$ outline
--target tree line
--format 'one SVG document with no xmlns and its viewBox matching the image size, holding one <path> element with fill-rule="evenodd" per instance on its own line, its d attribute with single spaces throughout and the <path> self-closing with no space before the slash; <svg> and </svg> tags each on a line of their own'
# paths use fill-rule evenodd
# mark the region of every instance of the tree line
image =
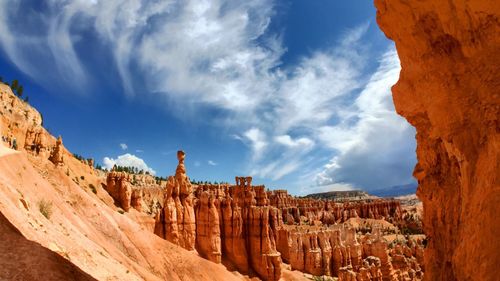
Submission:
<svg viewBox="0 0 500 281">
<path fill-rule="evenodd" d="M 10 86 L 15 95 L 22 99 L 26 102 L 28 103 L 29 101 L 29 97 L 27 96 L 26 95 L 23 99 L 24 88 L 19 82 L 17 79 L 15 79 L 10 83 L 6 81 L 3 80 L 3 77 L 0 76 L 0 82 Z"/>
</svg>

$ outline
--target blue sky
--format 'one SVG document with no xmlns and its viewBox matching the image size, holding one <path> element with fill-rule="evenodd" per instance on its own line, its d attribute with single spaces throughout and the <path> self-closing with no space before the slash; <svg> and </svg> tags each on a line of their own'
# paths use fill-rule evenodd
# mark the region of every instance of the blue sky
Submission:
<svg viewBox="0 0 500 281">
<path fill-rule="evenodd" d="M 65 146 L 73 152 L 95 159 L 103 165 L 124 164 L 147 168 L 163 176 L 173 174 L 176 166 L 175 150 L 186 150 L 188 173 L 193 180 L 232 181 L 236 175 L 253 175 L 255 182 L 273 188 L 285 188 L 295 194 L 354 188 L 372 189 L 409 183 L 413 181 L 411 174 L 415 161 L 415 131 L 394 110 L 389 87 L 397 81 L 400 66 L 393 44 L 379 31 L 375 21 L 375 10 L 371 1 L 290 1 L 248 0 L 177 1 L 101 0 L 45 1 L 10 0 L 0 2 L 0 75 L 6 80 L 19 79 L 32 103 L 43 114 L 45 126 L 55 135 L 62 135 Z"/>
</svg>

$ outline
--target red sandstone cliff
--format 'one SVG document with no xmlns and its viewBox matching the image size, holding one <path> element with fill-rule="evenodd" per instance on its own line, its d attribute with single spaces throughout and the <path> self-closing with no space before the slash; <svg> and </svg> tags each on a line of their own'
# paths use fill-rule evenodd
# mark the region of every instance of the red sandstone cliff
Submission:
<svg viewBox="0 0 500 281">
<path fill-rule="evenodd" d="M 402 68 L 399 81 L 392 89 L 397 112 L 406 118 L 417 130 L 417 151 L 418 163 L 413 173 L 419 182 L 418 195 L 424 206 L 424 228 L 429 242 L 425 255 L 426 280 L 498 280 L 500 259 L 500 225 L 497 212 L 500 201 L 500 128 L 499 124 L 500 108 L 500 6 L 497 1 L 486 0 L 464 1 L 396 1 L 376 0 L 378 24 L 388 37 L 395 41 Z"/>
</svg>

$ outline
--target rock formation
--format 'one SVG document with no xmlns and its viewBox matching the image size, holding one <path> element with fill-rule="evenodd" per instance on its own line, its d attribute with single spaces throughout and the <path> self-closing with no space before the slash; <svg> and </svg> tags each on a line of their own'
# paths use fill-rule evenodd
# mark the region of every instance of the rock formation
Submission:
<svg viewBox="0 0 500 281">
<path fill-rule="evenodd" d="M 63 165 L 64 163 L 63 155 L 62 138 L 63 137 L 59 136 L 56 141 L 56 143 L 53 149 L 49 158 L 49 160 L 55 164 L 56 165 Z"/>
<path fill-rule="evenodd" d="M 185 155 L 184 151 L 178 151 L 177 156 L 179 162 L 174 177 L 169 177 L 166 184 L 166 196 L 163 208 L 157 217 L 157 224 L 155 228 L 155 233 L 161 237 L 181 246 L 188 250 L 195 250 L 196 233 L 195 212 L 194 213 L 192 186 L 187 176 L 184 163 Z"/>
<path fill-rule="evenodd" d="M 199 203 L 199 206 L 196 211 L 196 248 L 201 255 L 211 261 L 217 263 L 221 263 L 221 234 L 219 212 L 215 204 L 215 198 L 207 192 L 202 192 Z"/>
<path fill-rule="evenodd" d="M 402 68 L 399 80 L 392 90 L 396 111 L 406 118 L 416 129 L 418 163 L 413 172 L 419 183 L 417 194 L 423 202 L 424 210 L 423 224 L 428 240 L 425 256 L 425 269 L 428 280 L 498 280 L 500 259 L 500 226 L 496 212 L 500 203 L 500 96 L 498 92 L 500 88 L 500 5 L 495 1 L 484 0 L 468 1 L 396 1 L 376 0 L 378 24 L 388 37 L 395 41 Z"/>
<path fill-rule="evenodd" d="M 151 175 L 137 174 L 130 174 L 123 172 L 112 171 L 107 174 L 105 188 L 115 201 L 115 203 L 125 211 L 129 211 L 131 207 L 141 212 L 154 216 L 158 214 L 163 205 L 164 192 L 162 188 L 156 183 Z"/>
<path fill-rule="evenodd" d="M 292 269 L 316 275 L 338 276 L 342 281 L 354 277 L 363 280 L 382 280 L 381 277 L 387 275 L 384 280 L 396 280 L 397 274 L 406 274 L 406 270 L 414 268 L 414 280 L 421 280 L 423 273 L 420 267 L 406 265 L 406 263 L 418 264 L 415 251 L 408 251 L 411 255 L 401 261 L 395 270 L 389 261 L 391 252 L 387 247 L 388 243 L 377 235 L 359 238 L 355 230 L 337 222 L 334 218 L 337 214 L 340 223 L 354 217 L 359 219 L 359 215 L 396 220 L 400 219 L 400 204 L 394 200 L 371 200 L 354 203 L 337 203 L 328 201 L 290 197 L 285 190 L 266 192 L 264 186 L 251 186 L 251 177 L 236 177 L 236 185 L 200 185 L 195 188 L 197 232 L 197 249 L 201 255 L 211 260 L 218 260 L 219 253 L 242 273 L 256 272 L 262 279 L 273 280 L 279 277 L 278 265 L 280 260 L 290 264 Z M 216 226 L 220 226 L 220 249 L 218 243 Z M 423 248 L 422 244 L 418 244 L 419 249 Z M 321 223 L 327 220 L 329 225 Z"/>
<path fill-rule="evenodd" d="M 115 172 L 113 171 L 108 174 L 106 182 L 106 188 L 108 192 L 114 199 L 117 204 L 123 208 L 123 210 L 127 211 L 131 208 L 132 190 L 130 183 L 130 175 L 124 172 Z"/>
<path fill-rule="evenodd" d="M 186 175 L 183 163 L 184 153 L 182 152 L 179 158 L 179 165 L 176 172 L 176 177 L 169 177 L 167 184 L 167 192 L 163 210 L 157 218 L 156 234 L 170 241 L 186 248 L 186 237 L 190 237 L 191 233 L 196 236 L 196 244 L 192 244 L 201 255 L 214 262 L 219 263 L 224 259 L 245 274 L 255 273 L 265 280 L 278 280 L 281 275 L 281 255 L 276 249 L 275 237 L 278 227 L 283 223 L 278 209 L 270 206 L 264 186 L 251 186 L 251 177 L 237 177 L 235 186 L 222 185 L 198 186 L 194 191 Z M 193 202 L 188 194 L 195 195 L 195 210 L 189 220 L 178 214 L 193 205 L 183 205 L 178 197 L 187 196 L 187 201 Z M 186 229 L 186 222 L 190 223 L 196 221 L 196 232 L 187 232 L 182 235 L 182 228 Z"/>
<path fill-rule="evenodd" d="M 319 276 L 323 275 L 339 277 L 339 280 L 406 280 L 397 277 L 400 276 L 407 277 L 411 280 L 422 280 L 423 274 L 418 257 L 423 252 L 423 246 L 420 240 L 416 241 L 412 239 L 403 239 L 392 249 L 388 249 L 388 243 L 381 236 L 380 231 L 375 230 L 374 234 L 370 234 L 359 236 L 354 229 L 341 225 L 327 227 L 313 227 L 305 225 L 301 226 L 286 226 L 280 229 L 277 238 L 277 249 L 281 253 L 285 262 L 289 263 L 293 269 Z"/>
<path fill-rule="evenodd" d="M 279 280 L 281 276 L 281 265 L 283 261 L 290 264 L 291 268 L 318 276 L 324 275 L 337 277 L 341 280 L 401 280 L 405 279 L 418 280 L 423 279 L 422 256 L 422 243 L 409 239 L 392 249 L 382 235 L 375 222 L 391 225 L 394 230 L 383 230 L 393 234 L 396 228 L 388 222 L 402 222 L 402 208 L 398 200 L 371 199 L 340 203 L 334 201 L 292 197 L 285 190 L 269 191 L 263 186 L 252 186 L 252 177 L 236 177 L 236 185 L 192 185 L 186 173 L 184 152 L 178 151 L 178 164 L 175 175 L 167 178 L 164 189 L 157 187 L 161 192 L 153 192 L 158 181 L 148 175 L 139 175 L 113 171 L 108 173 L 106 188 L 117 204 L 127 211 L 132 207 L 138 211 L 147 213 L 156 220 L 153 228 L 143 216 L 134 215 L 146 229 L 154 229 L 155 234 L 188 250 L 197 250 L 201 256 L 215 263 L 222 263 L 250 276 L 258 276 L 264 280 Z M 153 198 L 164 198 L 161 204 Z"/>
<path fill-rule="evenodd" d="M 25 144 L 24 146 L 25 150 L 30 151 L 36 154 L 36 155 L 40 155 L 43 157 L 45 157 L 48 151 L 49 144 L 47 142 L 47 138 L 46 133 L 44 129 L 40 127 L 31 127 L 26 131 Z"/>
</svg>

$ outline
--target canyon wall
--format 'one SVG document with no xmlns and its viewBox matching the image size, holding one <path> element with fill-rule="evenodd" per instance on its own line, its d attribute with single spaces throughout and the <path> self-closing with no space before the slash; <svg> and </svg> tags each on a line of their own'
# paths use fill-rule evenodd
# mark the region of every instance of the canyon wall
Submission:
<svg viewBox="0 0 500 281">
<path fill-rule="evenodd" d="M 396 1 L 376 0 L 378 24 L 386 36 L 395 41 L 402 68 L 399 80 L 392 89 L 395 106 L 398 113 L 406 118 L 417 130 L 417 163 L 413 175 L 418 179 L 419 185 L 417 193 L 424 206 L 424 230 L 429 239 L 425 254 L 426 280 L 498 280 L 500 259 L 500 225 L 497 212 L 500 205 L 500 95 L 500 6 L 497 1 L 480 0 L 470 1 Z"/>
<path fill-rule="evenodd" d="M 155 233 L 160 236 L 189 250 L 196 249 L 200 255 L 216 263 L 225 262 L 244 274 L 256 274 L 264 280 L 278 281 L 281 276 L 281 255 L 276 249 L 275 234 L 281 221 L 278 217 L 278 209 L 269 205 L 264 188 L 255 187 L 251 186 L 251 178 L 237 178 L 237 186 L 214 186 L 197 188 L 194 190 L 186 175 L 183 165 L 184 153 L 180 151 L 179 165 L 175 177 L 169 177 L 167 184 L 167 192 L 164 207 L 157 219 Z M 178 177 L 184 180 L 177 181 Z M 181 231 L 187 229 L 191 231 Z"/>
<path fill-rule="evenodd" d="M 406 213 L 399 200 L 374 198 L 349 202 L 338 202 L 331 200 L 293 197 L 285 190 L 268 191 L 263 185 L 253 186 L 251 177 L 236 177 L 236 184 L 211 184 L 195 185 L 190 182 L 184 163 L 185 153 L 179 150 L 177 157 L 179 162 L 174 176 L 169 176 L 165 183 L 158 182 L 151 176 L 112 171 L 107 174 L 105 188 L 119 206 L 141 225 L 161 237 L 190 251 L 196 250 L 200 256 L 217 264 L 222 263 L 231 269 L 252 277 L 257 276 L 264 280 L 279 280 L 282 276 L 282 262 L 288 263 L 290 268 L 318 276 L 335 276 L 341 280 L 421 280 L 423 276 L 423 236 L 397 235 L 392 243 L 383 237 L 400 233 L 398 227 L 404 225 Z M 155 223 L 150 227 L 149 218 Z"/>
</svg>

